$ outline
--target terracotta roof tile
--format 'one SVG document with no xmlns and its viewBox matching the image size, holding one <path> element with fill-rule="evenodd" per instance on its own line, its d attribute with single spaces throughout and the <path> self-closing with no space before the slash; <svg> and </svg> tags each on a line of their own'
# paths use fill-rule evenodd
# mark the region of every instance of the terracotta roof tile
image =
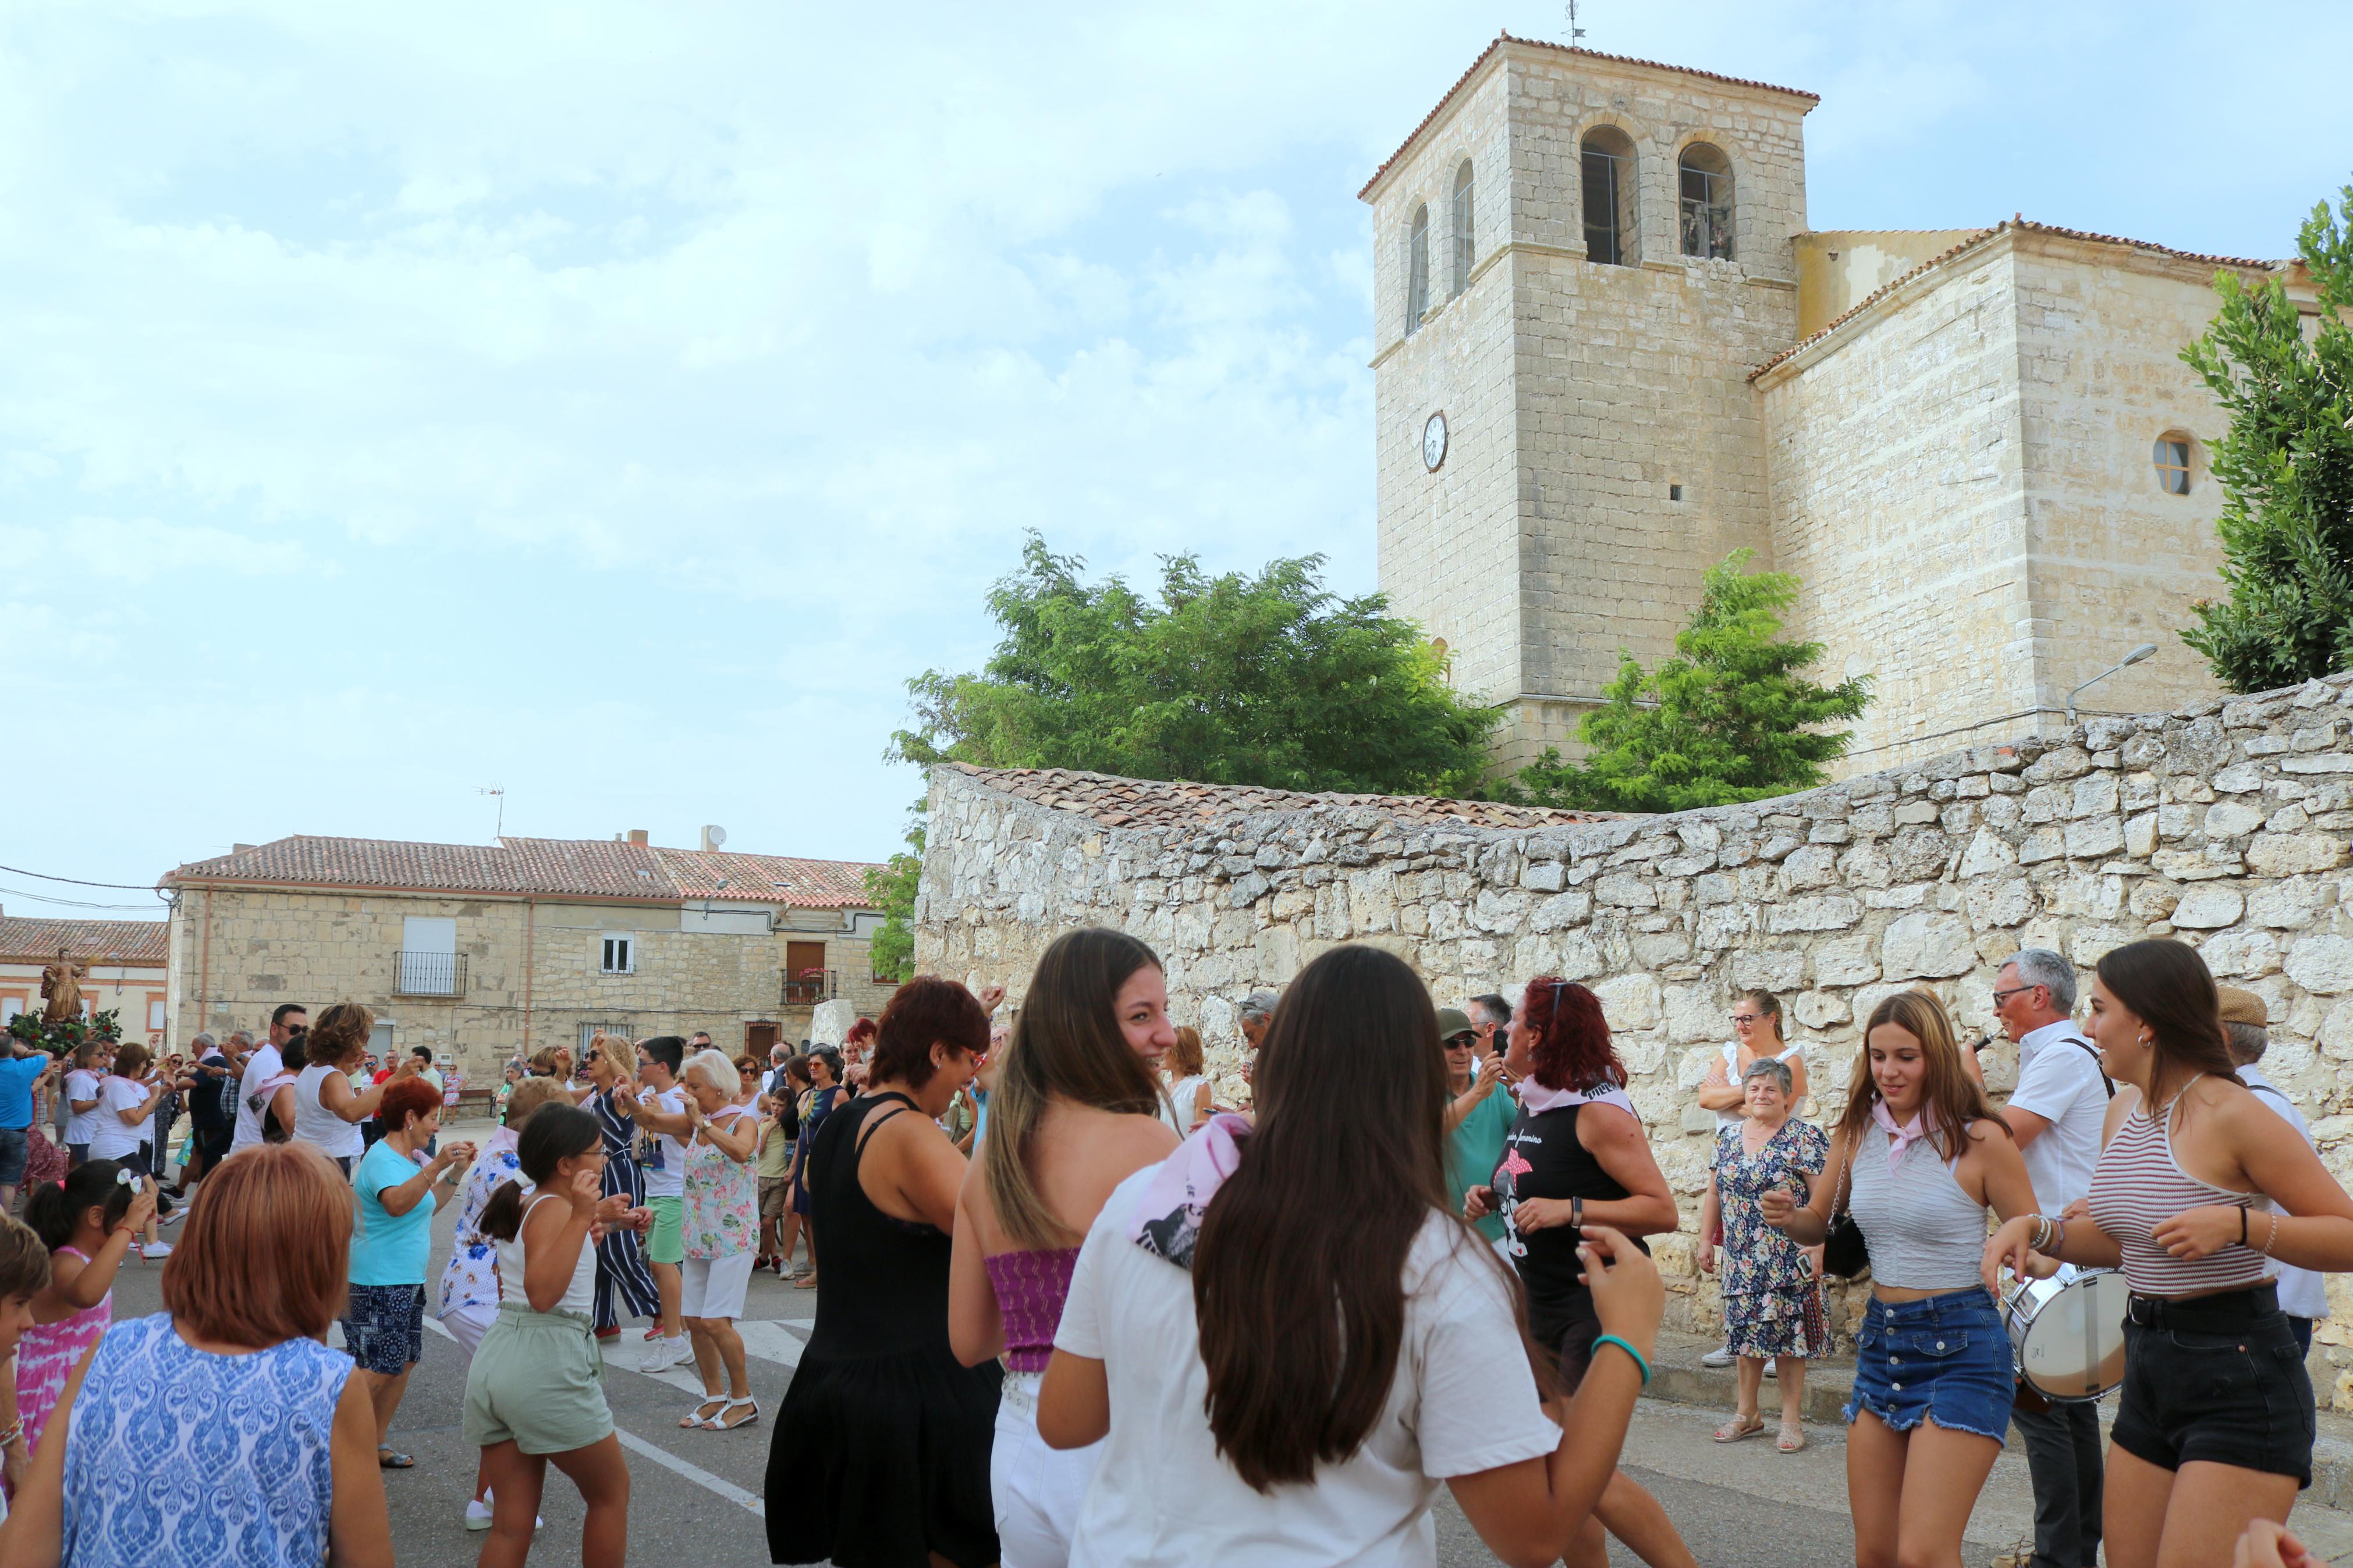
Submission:
<svg viewBox="0 0 2353 1568">
<path fill-rule="evenodd" d="M 165 875 L 164 883 L 219 880 L 322 887 L 341 886 L 491 894 L 621 898 L 670 901 L 692 899 L 811 908 L 868 907 L 861 879 L 868 865 L 734 853 L 690 851 L 616 841 L 507 837 L 493 845 L 460 845 L 297 836 L 182 867 Z"/>
<path fill-rule="evenodd" d="M 1515 829 L 1610 820 L 1617 815 L 1429 797 L 1294 792 L 1251 786 L 1140 780 L 1062 769 L 994 770 L 955 763 L 960 771 L 998 790 L 1114 827 L 1196 826 L 1241 814 L 1338 807 L 1369 807 L 1405 824 L 1428 826 L 1451 822 L 1471 826 Z"/>
<path fill-rule="evenodd" d="M 1389 157 L 1371 175 L 1357 195 L 1361 201 L 1399 160 L 1486 61 L 1507 43 L 1599 60 L 1653 68 L 1745 87 L 1782 93 L 1819 103 L 1819 94 L 1755 80 L 1631 57 L 1620 56 L 1539 40 L 1520 38 L 1503 32 L 1481 53 Z"/>
<path fill-rule="evenodd" d="M 164 921 L 111 921 L 0 918 L 0 959 L 53 961 L 61 945 L 77 960 L 162 966 L 167 960 L 167 923 Z"/>
<path fill-rule="evenodd" d="M 1883 285 L 1810 335 L 1765 361 L 1748 374 L 1750 383 L 1822 340 L 1901 287 L 2009 230 L 2040 233 L 2104 244 L 2119 246 L 2223 268 L 2255 270 L 2275 270 L 2286 264 L 2278 261 L 2189 252 L 2153 243 L 2034 222 L 2020 217 L 1976 231 L 1968 237 Z"/>
</svg>

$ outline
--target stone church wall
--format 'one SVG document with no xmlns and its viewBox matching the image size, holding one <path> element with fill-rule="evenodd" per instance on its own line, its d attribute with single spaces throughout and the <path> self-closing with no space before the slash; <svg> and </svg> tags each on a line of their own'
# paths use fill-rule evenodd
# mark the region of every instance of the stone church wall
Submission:
<svg viewBox="0 0 2353 1568">
<path fill-rule="evenodd" d="M 1817 1118 L 1836 1114 L 1857 1055 L 1857 1020 L 1892 989 L 1924 984 L 1947 1000 L 1968 1034 L 1995 1033 L 1987 1075 L 1998 1091 L 2013 1080 L 2015 1058 L 1992 1024 L 1989 994 L 1998 963 L 2022 945 L 2054 946 L 2084 966 L 2128 940 L 2167 933 L 2199 945 L 2219 977 L 2264 994 L 2274 1024 L 2266 1070 L 2302 1104 L 2332 1170 L 2353 1182 L 2353 676 L 2260 697 L 2209 701 L 2168 714 L 2097 718 L 2058 739 L 1985 746 L 1771 802 L 1672 816 L 1521 829 L 1415 824 L 1345 796 L 1297 811 L 1218 813 L 1178 826 L 1113 826 L 950 768 L 934 772 L 917 920 L 920 966 L 1021 994 L 1039 952 L 1060 931 L 1092 922 L 1132 930 L 1163 954 L 1177 1020 L 1200 1026 L 1229 1093 L 1238 1064 L 1233 1004 L 1253 985 L 1284 984 L 1313 956 L 1341 942 L 1371 942 L 1414 963 L 1441 1004 L 1549 973 L 1585 981 L 1603 998 L 1662 1168 L 1678 1194 L 1687 1230 L 1657 1247 L 1676 1326 L 1707 1332 L 1717 1320 L 1713 1284 L 1695 1274 L 1690 1240 L 1710 1145 L 1690 1094 L 1724 1039 L 1732 989 L 1765 985 L 1783 997 L 1793 1038 L 1808 1045 Z M 2323 1400 L 2353 1409 L 2353 1305 L 2339 1279 L 2313 1365 Z"/>
</svg>

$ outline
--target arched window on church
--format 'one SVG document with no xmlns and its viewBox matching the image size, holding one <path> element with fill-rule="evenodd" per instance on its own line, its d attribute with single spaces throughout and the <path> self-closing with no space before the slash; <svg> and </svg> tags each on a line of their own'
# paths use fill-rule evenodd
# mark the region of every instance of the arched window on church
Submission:
<svg viewBox="0 0 2353 1568">
<path fill-rule="evenodd" d="M 1615 127 L 1600 126 L 1587 133 L 1581 144 L 1581 183 L 1584 227 L 1589 262 L 1611 265 L 1639 266 L 1635 150 L 1629 137 Z"/>
<path fill-rule="evenodd" d="M 1456 171 L 1451 202 L 1452 235 L 1450 300 L 1459 296 L 1467 289 L 1476 258 L 1473 211 L 1473 164 L 1466 158 Z"/>
<path fill-rule="evenodd" d="M 1417 207 L 1410 224 L 1408 254 L 1405 334 L 1409 336 L 1417 331 L 1430 302 L 1430 213 L 1425 204 Z"/>
<path fill-rule="evenodd" d="M 1734 258 L 1734 183 L 1730 162 L 1718 148 L 1704 142 L 1694 142 L 1683 150 L 1679 166 L 1682 247 L 1683 255 L 1725 259 Z"/>
</svg>

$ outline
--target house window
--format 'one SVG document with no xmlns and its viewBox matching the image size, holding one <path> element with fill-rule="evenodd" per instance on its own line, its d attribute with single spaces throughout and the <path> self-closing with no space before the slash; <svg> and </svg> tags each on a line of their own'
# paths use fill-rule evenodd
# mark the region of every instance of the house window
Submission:
<svg viewBox="0 0 2353 1568">
<path fill-rule="evenodd" d="M 629 935 L 608 934 L 602 938 L 600 972 L 608 974 L 623 974 L 634 973 L 634 938 Z"/>
<path fill-rule="evenodd" d="M 1679 483 L 1669 483 L 1669 500 L 1672 502 L 1681 502 L 1683 499 L 1683 487 Z"/>
<path fill-rule="evenodd" d="M 1682 248 L 1685 256 L 1726 259 L 1734 258 L 1734 182 L 1730 162 L 1719 149 L 1704 142 L 1694 142 L 1683 151 L 1680 164 Z"/>
<path fill-rule="evenodd" d="M 166 1001 L 165 996 L 151 994 L 147 1003 L 147 1029 L 151 1032 L 161 1032 L 166 1027 Z"/>
<path fill-rule="evenodd" d="M 2187 437 L 2177 433 L 2169 433 L 2154 442 L 2153 461 L 2161 490 L 2171 495 L 2187 495 L 2190 489 L 2191 446 Z"/>
<path fill-rule="evenodd" d="M 1589 262 L 1609 265 L 1637 265 L 1634 148 L 1630 139 L 1615 127 L 1597 127 L 1584 138 L 1581 147 L 1583 221 Z"/>
<path fill-rule="evenodd" d="M 633 1038 L 631 1031 L 626 1023 L 598 1022 L 581 1022 L 578 1026 L 578 1041 L 575 1055 L 575 1063 L 586 1063 L 588 1051 L 596 1037 L 602 1035 L 619 1039 Z"/>
<path fill-rule="evenodd" d="M 1459 297 L 1468 286 L 1476 258 L 1473 214 L 1473 173 L 1472 162 L 1465 158 L 1456 172 L 1452 199 L 1452 268 L 1449 299 Z"/>
<path fill-rule="evenodd" d="M 5 1024 L 26 1010 L 29 994 L 10 994 L 0 996 L 0 1024 Z"/>
</svg>

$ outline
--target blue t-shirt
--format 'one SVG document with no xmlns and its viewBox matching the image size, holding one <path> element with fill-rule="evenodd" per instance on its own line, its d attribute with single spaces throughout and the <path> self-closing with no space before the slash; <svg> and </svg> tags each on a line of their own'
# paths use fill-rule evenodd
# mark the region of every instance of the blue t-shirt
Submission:
<svg viewBox="0 0 2353 1568">
<path fill-rule="evenodd" d="M 1518 1108 L 1510 1091 L 1498 1084 L 1451 1133 L 1447 1160 L 1450 1194 L 1455 1214 L 1460 1215 L 1470 1187 L 1491 1184 L 1494 1170 L 1504 1158 L 1506 1140 Z M 1501 1214 L 1491 1213 L 1473 1223 L 1491 1240 L 1502 1239 L 1505 1230 Z"/>
<path fill-rule="evenodd" d="M 22 1058 L 0 1059 L 0 1129 L 26 1129 L 31 1125 L 33 1108 L 31 1086 L 50 1067 L 52 1059 L 45 1051 Z"/>
<path fill-rule="evenodd" d="M 430 1189 L 405 1215 L 390 1215 L 378 1196 L 385 1188 L 403 1184 L 417 1176 L 420 1165 L 397 1152 L 388 1141 L 379 1141 L 364 1154 L 353 1177 L 360 1220 L 351 1246 L 350 1282 L 354 1285 L 381 1286 L 426 1283 L 436 1197 Z"/>
</svg>

